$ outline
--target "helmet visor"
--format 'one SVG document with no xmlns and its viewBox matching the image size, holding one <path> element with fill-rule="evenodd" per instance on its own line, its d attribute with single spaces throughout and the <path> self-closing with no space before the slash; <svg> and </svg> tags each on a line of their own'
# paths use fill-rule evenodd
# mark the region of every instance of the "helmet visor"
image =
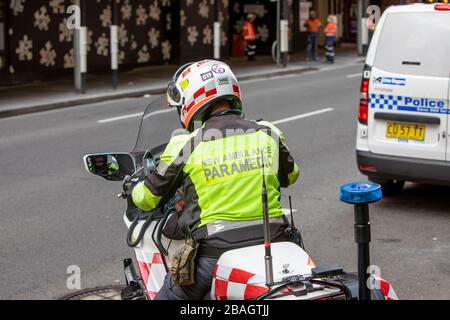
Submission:
<svg viewBox="0 0 450 320">
<path fill-rule="evenodd" d="M 176 82 L 184 70 L 185 70 L 195 62 L 189 62 L 180 67 L 176 72 L 172 78 L 168 85 L 167 92 L 168 95 L 171 100 L 179 104 L 181 101 L 181 94 L 176 86 Z"/>
<path fill-rule="evenodd" d="M 167 93 L 169 97 L 173 102 L 180 103 L 181 99 L 181 95 L 178 89 L 177 89 L 175 80 L 171 80 L 168 85 L 167 92 Z"/>
</svg>

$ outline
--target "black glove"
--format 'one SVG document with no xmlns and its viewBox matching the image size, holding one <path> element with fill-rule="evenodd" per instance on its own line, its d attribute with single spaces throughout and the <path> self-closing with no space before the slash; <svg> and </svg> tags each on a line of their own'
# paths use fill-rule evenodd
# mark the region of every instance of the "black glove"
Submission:
<svg viewBox="0 0 450 320">
<path fill-rule="evenodd" d="M 131 196 L 132 191 L 135 185 L 139 183 L 140 182 L 140 178 L 138 177 L 132 177 L 128 175 L 124 177 L 123 184 L 123 190 L 122 197 L 124 198 L 128 198 L 126 197 Z"/>
</svg>

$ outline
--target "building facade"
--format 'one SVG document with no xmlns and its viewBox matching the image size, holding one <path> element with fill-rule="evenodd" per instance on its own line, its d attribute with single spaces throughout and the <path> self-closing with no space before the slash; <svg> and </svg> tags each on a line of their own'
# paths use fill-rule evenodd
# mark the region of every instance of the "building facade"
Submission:
<svg viewBox="0 0 450 320">
<path fill-rule="evenodd" d="M 241 32 L 242 24 L 248 12 L 256 13 L 255 28 L 257 35 L 257 54 L 270 54 L 273 42 L 276 38 L 276 2 L 265 0 L 120 0 L 118 7 L 119 49 L 119 61 L 120 69 L 129 69 L 147 65 L 157 65 L 169 63 L 177 64 L 213 55 L 213 24 L 216 18 L 221 22 L 221 57 L 225 59 L 231 56 L 243 56 Z M 0 84 L 7 84 L 33 81 L 71 73 L 74 65 L 73 32 L 66 24 L 72 15 L 66 11 L 73 4 L 71 0 L 0 0 Z M 310 9 L 315 9 L 324 24 L 329 13 L 339 15 L 341 28 L 340 36 L 345 41 L 356 41 L 356 18 L 357 2 L 363 0 L 281 0 L 283 16 L 289 20 L 290 31 L 289 35 L 291 52 L 303 51 L 306 45 L 306 37 L 303 25 Z M 88 72 L 108 71 L 110 67 L 110 27 L 112 19 L 112 0 L 85 0 L 86 24 L 88 29 L 87 50 Z M 377 0 L 369 2 L 383 6 L 403 2 L 390 0 Z"/>
</svg>

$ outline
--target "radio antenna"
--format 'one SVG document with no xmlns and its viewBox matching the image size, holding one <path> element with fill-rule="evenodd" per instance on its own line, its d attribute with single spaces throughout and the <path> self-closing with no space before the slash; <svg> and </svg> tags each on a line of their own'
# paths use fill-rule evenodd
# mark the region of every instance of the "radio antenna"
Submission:
<svg viewBox="0 0 450 320">
<path fill-rule="evenodd" d="M 289 195 L 289 204 L 290 208 L 291 220 L 291 226 L 294 227 L 295 227 L 293 215 L 292 203 L 291 199 L 291 195 Z"/>
<path fill-rule="evenodd" d="M 264 157 L 262 160 L 262 171 L 263 175 L 262 192 L 263 219 L 264 239 L 265 255 L 264 260 L 265 258 L 265 265 L 266 285 L 268 288 L 272 287 L 274 283 L 273 268 L 273 264 L 271 252 L 270 226 L 269 210 L 268 205 L 268 197 L 266 185 L 265 181 L 264 162 Z"/>
</svg>

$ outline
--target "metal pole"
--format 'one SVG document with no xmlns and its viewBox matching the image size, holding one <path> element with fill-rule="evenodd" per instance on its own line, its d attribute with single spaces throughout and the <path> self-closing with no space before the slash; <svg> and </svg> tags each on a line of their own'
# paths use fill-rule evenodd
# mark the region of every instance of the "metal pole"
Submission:
<svg viewBox="0 0 450 320">
<path fill-rule="evenodd" d="M 81 83 L 80 62 L 80 30 L 81 24 L 80 26 L 76 25 L 76 27 L 74 30 L 73 46 L 74 54 L 74 83 L 75 91 L 77 92 L 81 92 Z M 80 0 L 74 0 L 73 4 L 79 8 L 80 8 Z"/>
<path fill-rule="evenodd" d="M 81 88 L 81 80 L 79 68 L 80 64 L 79 49 L 79 29 L 77 28 L 75 29 L 74 30 L 73 47 L 74 53 L 74 87 L 76 92 L 79 92 Z"/>
<path fill-rule="evenodd" d="M 87 61 L 87 30 L 86 26 L 85 5 L 85 0 L 74 0 L 74 4 L 79 7 L 80 20 L 79 18 L 80 26 L 75 29 L 74 36 L 74 53 L 75 57 L 74 70 L 74 76 L 75 88 L 76 92 L 81 93 L 85 93 L 86 89 L 86 83 Z"/>
<path fill-rule="evenodd" d="M 81 84 L 81 88 L 80 92 L 85 94 L 86 88 L 86 84 L 87 62 L 87 38 L 86 15 L 86 0 L 80 0 L 80 26 L 81 24 L 80 33 L 80 64 Z"/>
<path fill-rule="evenodd" d="M 363 5 L 363 0 L 358 0 L 357 7 L 357 46 L 358 54 L 361 55 L 363 54 L 362 39 L 362 22 L 361 24 L 362 19 Z"/>
<path fill-rule="evenodd" d="M 111 59 L 112 81 L 112 85 L 114 90 L 116 90 L 118 83 L 118 58 L 119 54 L 118 31 L 118 5 L 117 0 L 112 0 L 112 21 L 110 29 L 111 54 Z"/>
<path fill-rule="evenodd" d="M 277 12 L 276 25 L 277 23 L 276 30 L 276 38 L 277 42 L 276 51 L 276 56 L 277 64 L 280 64 L 280 40 L 281 42 L 280 35 L 280 29 L 281 11 L 281 0 L 277 0 Z"/>
<path fill-rule="evenodd" d="M 220 30 L 219 13 L 220 9 L 219 0 L 215 0 L 215 19 L 213 27 L 214 35 L 214 49 L 213 47 L 214 53 L 214 59 L 220 59 Z"/>
<path fill-rule="evenodd" d="M 368 26 L 367 21 L 368 17 L 367 10 L 369 6 L 369 1 L 367 0 L 363 0 L 363 6 L 362 19 L 364 22 L 365 23 L 361 26 L 362 30 L 362 39 L 363 37 L 362 46 L 362 51 L 363 55 L 366 55 L 367 53 L 369 42 Z"/>
<path fill-rule="evenodd" d="M 282 63 L 283 67 L 287 67 L 287 58 L 289 50 L 289 23 L 288 18 L 287 20 L 288 15 L 287 11 L 288 7 L 286 4 L 285 0 L 279 0 L 283 2 L 280 5 L 280 22 L 279 20 L 280 28 L 279 26 L 280 34 L 280 47 L 279 45 L 280 51 L 280 63 Z"/>
<path fill-rule="evenodd" d="M 357 243 L 358 255 L 358 265 L 359 299 L 362 300 L 371 300 L 371 295 L 370 290 L 367 284 L 368 284 L 369 275 L 367 271 L 370 265 L 370 261 L 369 244 L 371 240 L 370 224 L 369 217 L 369 209 L 368 204 L 364 203 L 365 204 L 355 204 L 355 226 L 354 224 L 355 232 L 355 242 Z"/>
</svg>

